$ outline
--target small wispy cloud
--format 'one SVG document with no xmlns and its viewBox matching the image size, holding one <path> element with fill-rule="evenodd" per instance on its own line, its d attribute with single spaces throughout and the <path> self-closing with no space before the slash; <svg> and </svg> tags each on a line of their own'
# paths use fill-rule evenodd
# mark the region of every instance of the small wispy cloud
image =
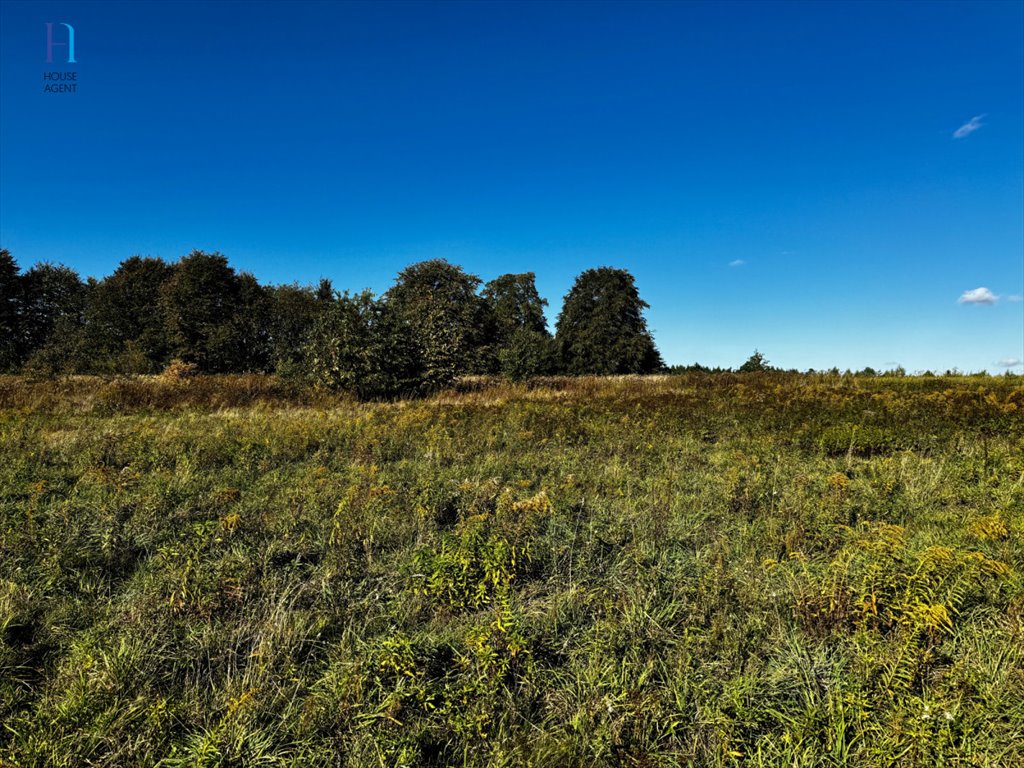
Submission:
<svg viewBox="0 0 1024 768">
<path fill-rule="evenodd" d="M 747 263 L 744 259 L 737 259 L 729 262 L 728 266 L 734 268 L 741 267 Z"/>
<path fill-rule="evenodd" d="M 952 133 L 954 138 L 959 139 L 965 138 L 983 126 L 981 119 L 986 116 L 983 114 L 971 118 L 968 122 L 962 125 Z"/>
<path fill-rule="evenodd" d="M 1024 365 L 1024 361 L 1018 358 L 1004 358 L 998 361 L 997 366 L 1005 368 L 1012 368 Z"/>
<path fill-rule="evenodd" d="M 1008 302 L 1016 303 L 1021 302 L 1024 298 L 1020 295 L 1009 295 L 1005 297 Z"/>
<path fill-rule="evenodd" d="M 999 297 L 993 293 L 986 287 L 978 287 L 964 292 L 957 301 L 961 304 L 976 304 L 993 305 L 997 302 Z"/>
</svg>

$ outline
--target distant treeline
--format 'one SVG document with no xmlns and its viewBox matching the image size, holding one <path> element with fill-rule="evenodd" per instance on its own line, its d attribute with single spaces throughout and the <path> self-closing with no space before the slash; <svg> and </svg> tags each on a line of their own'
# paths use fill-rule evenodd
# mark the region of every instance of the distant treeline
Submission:
<svg viewBox="0 0 1024 768">
<path fill-rule="evenodd" d="M 633 276 L 625 270 L 603 267 L 582 272 L 565 298 L 553 335 L 549 332 L 543 310 L 547 303 L 537 292 L 534 273 L 504 274 L 489 282 L 439 258 L 414 264 L 402 270 L 384 295 L 339 293 L 327 279 L 314 286 L 260 284 L 253 275 L 233 269 L 222 254 L 194 251 L 173 264 L 158 258 L 132 256 L 104 279 L 84 281 L 68 267 L 41 262 L 22 273 L 9 251 L 0 249 L 0 372 L 123 374 L 161 373 L 171 364 L 178 370 L 216 373 L 273 372 L 307 378 L 320 385 L 369 398 L 424 394 L 467 374 L 500 374 L 514 379 L 553 374 L 622 374 L 655 372 L 666 369 L 642 314 L 648 305 L 640 298 Z"/>
</svg>

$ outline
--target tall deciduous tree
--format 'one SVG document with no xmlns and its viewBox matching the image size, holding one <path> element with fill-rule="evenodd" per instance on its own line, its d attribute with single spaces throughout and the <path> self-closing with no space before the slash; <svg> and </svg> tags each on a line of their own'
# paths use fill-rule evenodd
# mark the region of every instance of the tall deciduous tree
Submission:
<svg viewBox="0 0 1024 768">
<path fill-rule="evenodd" d="M 555 365 L 555 353 L 553 341 L 548 331 L 544 311 L 547 301 L 540 296 L 536 288 L 534 272 L 502 275 L 486 285 L 482 294 L 490 309 L 493 332 L 492 344 L 499 372 L 514 380 L 521 380 L 534 376 L 553 372 Z"/>
<path fill-rule="evenodd" d="M 238 300 L 230 319 L 219 327 L 215 347 L 216 356 L 221 362 L 220 370 L 242 372 L 266 372 L 272 369 L 272 324 L 273 302 L 268 289 L 261 285 L 251 273 L 244 272 L 238 275 Z"/>
<path fill-rule="evenodd" d="M 440 258 L 411 265 L 400 272 L 394 286 L 385 293 L 384 299 L 411 330 L 421 352 L 425 383 L 428 388 L 438 388 L 448 385 L 460 374 L 478 372 L 487 367 L 482 355 L 488 322 L 487 305 L 477 292 L 481 279 Z"/>
<path fill-rule="evenodd" d="M 548 333 L 544 311 L 547 301 L 539 296 L 535 283 L 535 274 L 531 272 L 516 274 L 504 274 L 486 284 L 482 293 L 483 297 L 490 307 L 493 317 L 496 336 L 498 343 L 507 343 L 516 331 L 528 330 L 543 334 Z"/>
<path fill-rule="evenodd" d="M 664 365 L 643 317 L 643 312 L 649 305 L 640 298 L 633 276 L 626 270 L 603 267 L 582 272 L 565 298 L 557 323 L 556 339 L 563 366 L 570 374 L 612 374 L 649 373 L 662 369 Z"/>
<path fill-rule="evenodd" d="M 208 254 L 197 250 L 182 258 L 173 268 L 173 272 L 163 285 L 160 292 L 160 305 L 166 326 L 172 355 L 196 364 L 203 370 L 213 372 L 231 370 L 236 361 L 230 347 L 231 325 L 241 303 L 242 281 L 220 253 Z"/>
<path fill-rule="evenodd" d="M 21 321 L 22 287 L 20 271 L 16 262 L 7 249 L 0 249 L 0 372 L 14 370 L 21 362 L 23 342 L 22 336 L 23 330 Z"/>
<path fill-rule="evenodd" d="M 23 355 L 29 356 L 42 352 L 45 345 L 48 349 L 39 359 L 39 367 L 52 371 L 64 370 L 72 367 L 80 339 L 89 287 L 82 282 L 77 273 L 65 266 L 43 262 L 35 265 L 22 276 L 22 303 L 21 316 L 24 346 Z"/>
<path fill-rule="evenodd" d="M 133 256 L 121 262 L 113 273 L 99 282 L 91 293 L 86 314 L 86 343 L 93 370 L 124 373 L 148 373 L 160 370 L 168 362 L 169 345 L 164 319 L 157 309 L 163 284 L 172 274 L 172 267 L 159 258 Z"/>
<path fill-rule="evenodd" d="M 268 291 L 272 306 L 271 332 L 272 359 L 275 369 L 281 374 L 296 374 L 301 367 L 303 356 L 303 347 L 318 316 L 329 307 L 333 300 L 333 290 L 329 281 L 323 279 L 316 289 L 295 284 L 275 286 Z"/>
</svg>

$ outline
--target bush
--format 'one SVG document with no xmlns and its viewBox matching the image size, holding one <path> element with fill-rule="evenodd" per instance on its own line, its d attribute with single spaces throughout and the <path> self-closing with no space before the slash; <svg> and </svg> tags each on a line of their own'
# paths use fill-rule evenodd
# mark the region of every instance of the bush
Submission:
<svg viewBox="0 0 1024 768">
<path fill-rule="evenodd" d="M 375 299 L 369 291 L 353 296 L 342 294 L 317 318 L 307 343 L 305 353 L 307 374 L 315 385 L 329 390 L 347 392 L 363 400 L 384 399 L 421 394 L 428 388 L 422 362 L 422 355 L 407 325 L 387 302 Z"/>
<path fill-rule="evenodd" d="M 534 377 L 555 373 L 557 358 L 557 353 L 554 341 L 549 335 L 524 328 L 514 332 L 506 345 L 499 349 L 498 354 L 499 371 L 502 375 L 514 381 L 521 381 Z"/>
</svg>

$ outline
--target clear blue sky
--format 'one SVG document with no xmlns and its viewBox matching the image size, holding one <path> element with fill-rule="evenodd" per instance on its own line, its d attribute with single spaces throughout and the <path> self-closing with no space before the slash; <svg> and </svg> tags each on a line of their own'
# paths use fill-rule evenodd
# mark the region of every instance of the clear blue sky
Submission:
<svg viewBox="0 0 1024 768">
<path fill-rule="evenodd" d="M 636 277 L 658 345 L 669 362 L 737 366 L 757 347 L 776 365 L 808 367 L 1004 370 L 997 363 L 1024 357 L 1024 251 L 1024 2 L 623 3 L 23 2 L 2 1 L 0 11 L 0 241 L 25 268 L 40 260 L 63 262 L 85 275 L 104 276 L 132 253 L 178 258 L 192 249 L 218 250 L 265 282 L 312 282 L 326 275 L 340 288 L 386 290 L 398 269 L 416 260 L 442 256 L 487 279 L 509 271 L 534 271 L 553 320 L 574 277 L 586 267 L 627 267 Z M 75 27 L 77 63 L 45 64 L 45 22 Z M 44 94 L 44 71 L 77 71 L 77 94 Z M 964 292 L 984 287 L 999 298 L 992 303 L 958 303 Z"/>
</svg>

